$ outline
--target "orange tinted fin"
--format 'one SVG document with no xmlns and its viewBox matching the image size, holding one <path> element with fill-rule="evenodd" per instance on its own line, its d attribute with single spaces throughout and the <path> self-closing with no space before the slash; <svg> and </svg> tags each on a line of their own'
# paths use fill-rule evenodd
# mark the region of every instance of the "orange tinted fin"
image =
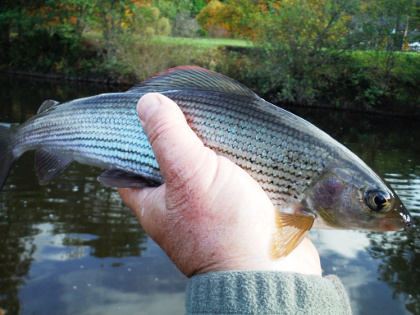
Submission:
<svg viewBox="0 0 420 315">
<path fill-rule="evenodd" d="M 270 256 L 274 259 L 278 259 L 283 258 L 286 256 L 300 243 L 312 226 L 314 221 L 314 217 L 310 215 L 289 214 L 283 213 L 276 212 L 275 216 L 276 224 L 277 229 L 273 237 Z"/>
</svg>

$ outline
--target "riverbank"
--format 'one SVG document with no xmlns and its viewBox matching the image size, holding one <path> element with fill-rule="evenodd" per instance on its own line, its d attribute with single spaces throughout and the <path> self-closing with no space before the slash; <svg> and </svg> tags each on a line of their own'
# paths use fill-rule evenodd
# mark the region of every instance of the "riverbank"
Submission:
<svg viewBox="0 0 420 315">
<path fill-rule="evenodd" d="M 5 70 L 0 70 L 0 73 L 10 76 L 23 77 L 30 77 L 34 78 L 51 80 L 56 81 L 73 81 L 77 82 L 95 84 L 111 86 L 120 87 L 129 86 L 134 83 L 129 80 L 124 80 L 120 79 L 114 75 L 94 75 L 86 74 L 82 75 L 70 74 L 66 74 L 51 72 L 45 72 L 25 70 L 9 69 Z"/>
<path fill-rule="evenodd" d="M 123 89 L 136 84 L 150 76 L 172 67 L 189 64 L 199 66 L 222 73 L 241 82 L 266 99 L 274 103 L 290 106 L 303 106 L 329 108 L 404 116 L 420 116 L 420 94 L 417 89 L 420 84 L 420 53 L 396 52 L 392 53 L 369 51 L 323 52 L 323 56 L 310 66 L 306 65 L 293 74 L 284 75 L 279 64 L 270 61 L 274 57 L 261 48 L 245 41 L 230 40 L 159 37 L 131 36 L 122 36 L 107 45 L 98 34 L 86 34 L 76 47 L 58 38 L 49 39 L 44 33 L 44 40 L 37 45 L 38 53 L 32 50 L 29 55 L 22 50 L 29 47 L 14 46 L 16 51 L 8 65 L 0 66 L 1 71 L 12 75 L 42 77 L 54 80 L 66 80 L 119 86 Z"/>
<path fill-rule="evenodd" d="M 45 73 L 32 71 L 12 70 L 5 71 L 3 69 L 0 74 L 20 78 L 32 78 L 36 80 L 47 80 L 50 82 L 62 81 L 60 82 L 76 82 L 81 84 L 85 83 L 92 84 L 99 86 L 107 86 L 110 91 L 124 91 L 138 83 L 125 80 L 120 80 L 114 76 L 113 77 L 99 76 L 94 77 L 89 75 L 81 76 L 57 74 L 58 73 Z M 412 110 L 406 110 L 399 108 L 387 108 L 385 111 L 378 108 L 359 108 L 353 104 L 345 104 L 342 106 L 335 106 L 329 103 L 320 103 L 309 105 L 299 104 L 288 102 L 279 102 L 267 95 L 260 95 L 265 99 L 278 105 L 285 109 L 293 111 L 293 108 L 298 107 L 305 107 L 309 109 L 313 108 L 328 109 L 333 109 L 337 111 L 359 112 L 363 112 L 370 115 L 379 114 L 386 116 L 390 116 L 403 117 L 417 119 L 420 115 L 420 109 Z"/>
</svg>

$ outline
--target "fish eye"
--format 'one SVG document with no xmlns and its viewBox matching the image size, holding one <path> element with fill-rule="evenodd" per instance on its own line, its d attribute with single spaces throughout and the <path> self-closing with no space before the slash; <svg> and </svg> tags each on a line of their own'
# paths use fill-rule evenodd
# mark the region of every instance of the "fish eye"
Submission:
<svg viewBox="0 0 420 315">
<path fill-rule="evenodd" d="M 387 210 L 387 209 L 390 204 L 390 198 L 389 194 L 376 190 L 372 190 L 367 192 L 366 196 L 366 200 L 367 204 L 371 210 L 376 212 L 380 212 L 383 210 Z"/>
</svg>

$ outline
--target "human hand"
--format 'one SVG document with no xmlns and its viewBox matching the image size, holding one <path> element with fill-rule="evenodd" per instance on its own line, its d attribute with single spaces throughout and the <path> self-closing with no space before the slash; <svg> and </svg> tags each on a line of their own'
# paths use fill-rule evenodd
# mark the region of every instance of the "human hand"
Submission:
<svg viewBox="0 0 420 315">
<path fill-rule="evenodd" d="M 248 270 L 272 270 L 321 275 L 321 269 L 319 255 L 311 241 L 306 237 L 297 248 L 281 260 L 272 259 L 270 249 L 276 229 L 275 218 L 276 209 L 262 188 L 242 169 L 226 158 L 218 155 L 204 145 L 187 124 L 184 116 L 178 106 L 165 96 L 158 94 L 147 94 L 139 100 L 137 108 L 141 123 L 148 137 L 166 183 L 158 187 L 137 189 L 120 188 L 119 192 L 124 202 L 134 213 L 147 233 L 166 253 L 174 263 L 186 276 L 213 271 Z"/>
</svg>

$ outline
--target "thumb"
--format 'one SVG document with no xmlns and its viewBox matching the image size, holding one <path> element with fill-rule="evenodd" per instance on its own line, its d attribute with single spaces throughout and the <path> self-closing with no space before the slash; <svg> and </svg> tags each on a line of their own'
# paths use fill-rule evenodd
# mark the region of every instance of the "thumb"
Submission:
<svg viewBox="0 0 420 315">
<path fill-rule="evenodd" d="M 168 182 L 175 182 L 174 175 L 182 171 L 191 161 L 186 161 L 187 155 L 195 147 L 199 149 L 203 148 L 203 144 L 189 127 L 182 112 L 176 104 L 168 98 L 160 94 L 154 93 L 149 93 L 140 98 L 137 105 L 137 110 L 141 124 L 148 137 L 158 163 L 161 172 L 164 178 L 165 184 L 156 188 L 119 188 L 118 190 L 124 202 L 134 213 L 148 234 L 155 240 L 160 238 L 160 232 L 165 229 L 165 218 L 167 209 L 165 200 L 167 190 Z"/>
<path fill-rule="evenodd" d="M 187 182 L 194 175 L 196 170 L 203 166 L 204 162 L 203 157 L 207 155 L 201 151 L 206 150 L 202 142 L 193 131 L 189 127 L 183 114 L 179 107 L 170 99 L 160 94 L 151 93 L 143 96 L 139 101 L 137 107 L 138 114 L 143 128 L 147 135 L 158 163 L 159 167 L 166 184 L 176 181 L 178 184 Z"/>
<path fill-rule="evenodd" d="M 137 109 L 141 124 L 147 135 L 162 174 L 165 184 L 155 188 L 129 189 L 119 189 L 120 194 L 125 203 L 135 214 L 145 230 L 159 245 L 164 247 L 165 236 L 169 229 L 168 209 L 176 208 L 175 205 L 184 204 L 186 200 L 181 197 L 187 194 L 178 193 L 183 190 L 188 190 L 188 185 L 197 186 L 188 182 L 205 164 L 207 170 L 212 169 L 205 161 L 209 156 L 216 157 L 214 153 L 203 145 L 201 141 L 188 125 L 180 108 L 170 99 L 160 94 L 152 93 L 143 96 L 138 102 Z M 213 176 L 206 176 L 210 180 Z"/>
</svg>

